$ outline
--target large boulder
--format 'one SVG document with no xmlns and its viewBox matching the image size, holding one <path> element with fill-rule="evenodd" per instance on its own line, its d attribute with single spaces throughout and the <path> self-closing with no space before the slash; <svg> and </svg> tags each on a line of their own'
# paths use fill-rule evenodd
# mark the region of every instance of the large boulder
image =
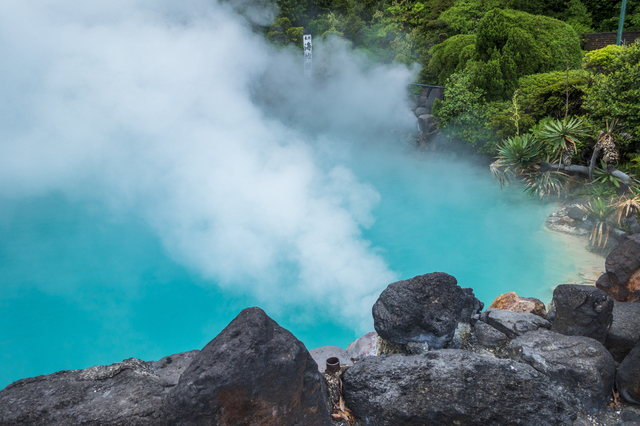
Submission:
<svg viewBox="0 0 640 426">
<path fill-rule="evenodd" d="M 546 309 L 544 303 L 538 299 L 534 298 L 526 298 L 518 296 L 518 294 L 514 292 L 508 292 L 497 297 L 488 308 L 492 308 L 504 310 L 519 313 L 531 313 L 544 318 L 546 317 Z"/>
<path fill-rule="evenodd" d="M 601 289 L 618 301 L 625 302 L 635 301 L 640 299 L 640 234 L 635 234 L 630 236 L 623 242 L 616 246 L 609 254 L 606 259 L 605 264 L 606 272 L 600 277 L 596 283 L 597 287 Z"/>
<path fill-rule="evenodd" d="M 627 355 L 633 348 L 640 339 L 640 303 L 636 302 L 619 302 L 615 301 L 613 311 L 613 321 L 605 342 L 605 346 L 612 355 L 616 362 L 622 362 Z"/>
<path fill-rule="evenodd" d="M 343 374 L 343 392 L 347 406 L 351 409 L 362 426 L 435 425 L 509 425 L 513 424 L 532 425 L 572 425 L 576 413 L 548 378 L 528 365 L 509 360 L 485 356 L 462 350 L 447 349 L 432 351 L 422 355 L 409 356 L 395 355 L 384 357 L 366 357 Z"/>
<path fill-rule="evenodd" d="M 640 404 L 640 340 L 619 366 L 616 378 L 616 386 L 620 394 L 627 401 L 634 404 Z"/>
<path fill-rule="evenodd" d="M 491 326 L 497 330 L 505 334 L 507 337 L 512 338 L 519 336 L 525 333 L 543 328 L 550 329 L 551 325 L 548 321 L 536 315 L 529 313 L 518 313 L 490 308 L 480 314 L 480 321 L 485 323 Z"/>
<path fill-rule="evenodd" d="M 593 286 L 569 284 L 564 284 L 556 287 L 553 293 L 553 304 L 555 308 L 555 316 L 553 322 L 552 329 L 560 334 L 590 337 L 604 343 L 613 319 L 613 299 L 603 291 Z"/>
<path fill-rule="evenodd" d="M 0 425 L 76 425 L 80 424 L 136 426 L 149 425 L 164 425 L 163 402 L 167 389 L 176 384 L 177 380 L 176 375 L 192 357 L 179 355 L 171 356 L 177 360 L 161 369 L 160 376 L 154 369 L 154 363 L 149 363 L 133 358 L 107 366 L 97 366 L 84 370 L 61 371 L 53 374 L 24 379 L 13 383 L 0 392 Z"/>
<path fill-rule="evenodd" d="M 527 333 L 511 341 L 508 347 L 514 359 L 527 363 L 537 370 L 550 378 L 573 405 L 590 414 L 596 414 L 604 410 L 612 392 L 616 371 L 615 361 L 603 345 L 591 338 L 580 336 L 567 336 L 547 330 L 539 330 L 532 333 Z"/>
<path fill-rule="evenodd" d="M 389 284 L 381 294 L 372 309 L 375 329 L 381 338 L 399 344 L 406 344 L 410 342 L 427 343 L 432 350 L 442 348 L 453 339 L 458 322 L 469 322 L 471 317 L 482 309 L 483 305 L 478 299 L 474 297 L 472 289 L 459 287 L 455 278 L 445 273 L 436 272 Z"/>
<path fill-rule="evenodd" d="M 204 347 L 181 376 L 179 382 L 168 394 L 165 401 L 165 411 L 168 424 L 177 425 L 215 424 L 219 426 L 249 424 L 268 426 L 279 426 L 294 425 L 305 426 L 326 425 L 330 423 L 325 383 L 316 363 L 302 343 L 258 308 L 249 308 L 242 311 L 223 331 Z"/>
</svg>

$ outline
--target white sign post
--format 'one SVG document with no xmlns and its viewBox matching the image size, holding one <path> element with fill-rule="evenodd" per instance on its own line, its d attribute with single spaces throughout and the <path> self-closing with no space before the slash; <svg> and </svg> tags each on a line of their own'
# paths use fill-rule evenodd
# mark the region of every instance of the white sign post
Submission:
<svg viewBox="0 0 640 426">
<path fill-rule="evenodd" d="M 305 77 L 310 78 L 312 75 L 312 39 L 311 35 L 309 31 L 305 29 L 303 36 L 304 60 L 304 73 Z"/>
</svg>

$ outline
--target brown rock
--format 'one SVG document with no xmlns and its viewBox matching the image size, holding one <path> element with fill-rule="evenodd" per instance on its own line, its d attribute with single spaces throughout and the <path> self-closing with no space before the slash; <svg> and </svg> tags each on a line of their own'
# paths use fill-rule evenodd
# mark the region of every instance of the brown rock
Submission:
<svg viewBox="0 0 640 426">
<path fill-rule="evenodd" d="M 490 306 L 492 308 L 518 313 L 531 313 L 544 318 L 546 317 L 546 309 L 544 303 L 538 299 L 534 298 L 524 298 L 519 296 L 514 292 L 510 292 L 503 294 L 494 300 Z"/>
<path fill-rule="evenodd" d="M 607 257 L 605 263 L 606 273 L 601 276 L 596 283 L 597 287 L 606 292 L 617 301 L 624 302 L 628 302 L 635 301 L 640 299 L 640 234 L 636 234 L 629 237 L 623 242 L 616 246 Z"/>
<path fill-rule="evenodd" d="M 575 220 L 569 217 L 562 217 L 557 220 L 557 224 L 561 225 L 574 226 L 575 226 Z"/>
</svg>

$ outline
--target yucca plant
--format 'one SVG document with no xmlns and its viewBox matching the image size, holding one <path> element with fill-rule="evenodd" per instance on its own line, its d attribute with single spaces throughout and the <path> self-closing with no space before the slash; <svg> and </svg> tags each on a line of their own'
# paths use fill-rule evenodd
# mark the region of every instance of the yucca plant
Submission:
<svg viewBox="0 0 640 426">
<path fill-rule="evenodd" d="M 549 197 L 555 194 L 559 196 L 562 192 L 564 188 L 564 183 L 568 176 L 562 172 L 556 171 L 548 171 L 544 172 L 527 174 L 524 179 L 525 183 L 524 193 L 530 196 L 536 196 L 542 199 L 542 198 Z"/>
<path fill-rule="evenodd" d="M 527 134 L 520 136 L 518 135 L 505 140 L 499 145 L 496 160 L 490 166 L 491 173 L 498 182 L 501 187 L 509 184 L 510 179 L 514 176 L 520 176 L 529 172 L 535 169 L 536 165 L 540 160 L 542 145 L 538 138 L 531 134 Z"/>
<path fill-rule="evenodd" d="M 589 217 L 595 220 L 589 240 L 592 247 L 596 247 L 600 249 L 604 248 L 606 245 L 611 227 L 610 225 L 612 216 L 617 210 L 615 205 L 606 203 L 604 199 L 600 198 L 596 198 L 585 205 L 580 205 L 579 208 L 583 210 Z"/>
<path fill-rule="evenodd" d="M 620 188 L 621 179 L 613 175 L 609 167 L 605 162 L 601 160 L 601 168 L 594 170 L 594 182 L 605 184 L 613 184 L 616 188 Z"/>
<path fill-rule="evenodd" d="M 629 192 L 618 199 L 614 204 L 617 214 L 617 222 L 621 223 L 623 219 L 631 217 L 640 212 L 640 190 L 635 186 L 630 188 L 630 192 Z"/>
<path fill-rule="evenodd" d="M 581 119 L 573 117 L 560 120 L 553 120 L 544 125 L 539 134 L 540 138 L 546 143 L 550 145 L 554 156 L 553 162 L 559 158 L 561 163 L 565 165 L 571 165 L 571 158 L 575 153 L 577 149 L 577 144 L 581 137 L 587 136 L 587 128 Z"/>
</svg>

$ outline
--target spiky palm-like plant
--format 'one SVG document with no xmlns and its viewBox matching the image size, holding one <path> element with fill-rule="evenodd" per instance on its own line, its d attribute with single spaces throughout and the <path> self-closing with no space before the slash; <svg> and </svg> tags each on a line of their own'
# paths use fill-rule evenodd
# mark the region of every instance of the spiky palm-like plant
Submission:
<svg viewBox="0 0 640 426">
<path fill-rule="evenodd" d="M 535 168 L 536 164 L 540 161 L 540 157 L 542 146 L 541 142 L 532 134 L 527 134 L 520 136 L 518 135 L 503 141 L 498 147 L 498 153 L 494 162 L 490 165 L 490 169 L 493 175 L 501 186 L 509 184 L 510 178 L 523 175 Z"/>
<path fill-rule="evenodd" d="M 554 160 L 560 158 L 561 163 L 565 165 L 571 165 L 571 158 L 576 151 L 579 138 L 587 136 L 587 128 L 581 119 L 573 117 L 560 120 L 554 120 L 544 125 L 538 136 L 546 143 L 551 144 L 551 149 L 554 155 Z"/>
<path fill-rule="evenodd" d="M 530 196 L 536 196 L 542 199 L 542 198 L 549 197 L 555 194 L 559 196 L 562 192 L 564 188 L 564 183 L 568 177 L 566 174 L 556 171 L 547 171 L 545 172 L 527 174 L 524 179 L 525 181 L 525 187 L 524 192 Z"/>
<path fill-rule="evenodd" d="M 605 247 L 608 240 L 609 233 L 611 228 L 610 224 L 612 215 L 617 211 L 616 206 L 612 204 L 608 204 L 601 198 L 597 198 L 584 205 L 580 205 L 579 208 L 583 210 L 591 218 L 595 220 L 589 240 L 592 247 L 596 247 L 601 249 Z"/>
</svg>

